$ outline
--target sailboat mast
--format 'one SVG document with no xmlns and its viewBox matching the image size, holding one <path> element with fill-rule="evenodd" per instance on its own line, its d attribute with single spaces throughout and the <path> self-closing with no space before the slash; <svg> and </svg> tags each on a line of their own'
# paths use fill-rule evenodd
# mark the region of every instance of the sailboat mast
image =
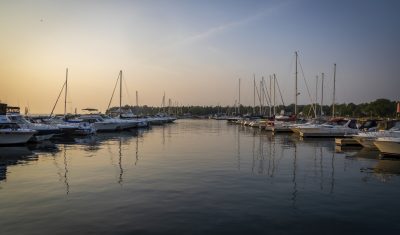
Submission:
<svg viewBox="0 0 400 235">
<path fill-rule="evenodd" d="M 323 114 L 323 104 L 324 88 L 324 73 L 322 73 L 321 78 L 321 91 L 322 89 L 321 96 L 321 105 L 320 103 L 321 107 L 321 117 Z"/>
<path fill-rule="evenodd" d="M 65 93 L 64 108 L 64 117 L 66 114 L 66 109 L 67 101 L 67 97 L 68 81 L 68 68 L 66 68 L 66 74 L 65 89 Z"/>
<path fill-rule="evenodd" d="M 122 106 L 122 70 L 120 70 L 120 92 L 119 107 L 119 115 L 121 118 L 122 108 L 121 110 Z"/>
<path fill-rule="evenodd" d="M 240 88 L 241 84 L 241 80 L 239 77 L 239 95 L 238 108 L 238 112 L 240 116 L 240 108 L 241 102 L 240 98 L 242 97 L 240 97 L 241 93 L 240 95 L 241 91 Z"/>
<path fill-rule="evenodd" d="M 139 105 L 138 96 L 138 91 L 136 91 L 136 107 L 140 106 Z"/>
<path fill-rule="evenodd" d="M 316 77 L 316 92 L 315 96 L 316 94 L 315 101 L 315 118 L 317 118 L 318 102 L 318 74 Z"/>
<path fill-rule="evenodd" d="M 260 110 L 259 108 L 260 112 L 260 115 L 263 115 L 263 103 L 264 99 L 263 94 L 264 81 L 264 77 L 263 76 L 260 82 Z"/>
<path fill-rule="evenodd" d="M 256 101 L 256 93 L 255 95 L 256 91 L 256 85 L 255 78 L 255 74 L 253 74 L 253 115 L 255 115 L 256 111 L 255 113 L 255 109 L 256 103 L 255 105 Z"/>
<path fill-rule="evenodd" d="M 335 91 L 336 87 L 335 89 L 336 83 L 336 62 L 334 65 L 334 77 L 333 92 L 333 96 L 332 111 L 332 116 L 334 119 L 335 115 Z"/>
<path fill-rule="evenodd" d="M 298 81 L 297 83 L 298 77 L 298 54 L 296 50 L 295 55 L 295 103 L 294 112 L 297 117 L 297 110 L 298 94 Z"/>
<path fill-rule="evenodd" d="M 274 90 L 273 103 L 273 108 L 274 116 L 276 116 L 276 78 L 274 74 L 273 78 L 274 82 L 274 87 L 273 92 Z"/>
<path fill-rule="evenodd" d="M 165 113 L 166 112 L 165 109 L 165 90 L 164 92 L 162 102 L 162 112 Z"/>
<path fill-rule="evenodd" d="M 270 74 L 270 88 L 269 86 L 270 90 L 270 97 L 269 102 L 270 100 L 269 109 L 269 115 L 271 118 L 272 114 L 272 99 L 271 101 L 272 97 L 272 78 Z"/>
</svg>

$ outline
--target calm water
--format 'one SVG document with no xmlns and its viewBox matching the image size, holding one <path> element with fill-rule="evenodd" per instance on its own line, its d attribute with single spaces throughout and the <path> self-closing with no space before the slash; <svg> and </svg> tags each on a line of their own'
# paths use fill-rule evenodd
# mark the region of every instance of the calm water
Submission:
<svg viewBox="0 0 400 235">
<path fill-rule="evenodd" d="M 98 135 L 93 138 L 61 140 L 36 146 L 0 148 L 0 234 L 211 234 L 400 234 L 400 161 L 392 159 L 380 159 L 378 153 L 358 150 L 335 151 L 334 141 L 321 139 L 301 140 L 296 136 L 286 134 L 276 135 L 244 127 L 229 125 L 222 121 L 200 120 L 180 120 L 173 124 L 140 131 Z"/>
</svg>

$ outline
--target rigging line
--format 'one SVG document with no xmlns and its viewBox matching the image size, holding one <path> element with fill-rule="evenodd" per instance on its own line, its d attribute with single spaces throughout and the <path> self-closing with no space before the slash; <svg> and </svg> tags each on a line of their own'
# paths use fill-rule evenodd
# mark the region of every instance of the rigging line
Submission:
<svg viewBox="0 0 400 235">
<path fill-rule="evenodd" d="M 266 86 L 263 86 L 264 94 L 264 98 L 266 98 L 268 105 L 271 106 L 272 102 L 271 97 L 268 91 L 268 89 L 266 89 Z M 266 84 L 265 81 L 266 80 L 263 80 L 263 84 Z"/>
<path fill-rule="evenodd" d="M 54 105 L 50 114 L 50 118 L 51 117 L 56 106 L 61 95 L 63 91 L 65 86 L 66 86 L 66 81 L 65 81 L 60 92 L 56 101 Z"/>
<path fill-rule="evenodd" d="M 114 95 L 118 82 L 120 78 L 120 74 L 119 74 L 117 79 L 116 82 L 115 86 L 113 90 L 112 95 L 109 102 L 107 109 L 108 110 L 109 109 Z"/>
<path fill-rule="evenodd" d="M 316 114 L 316 110 L 313 104 L 312 105 L 313 101 L 308 85 L 307 82 L 305 78 L 304 72 L 302 66 L 300 62 L 300 60 L 297 62 L 299 63 L 303 78 L 304 81 L 306 86 L 307 92 L 309 96 L 311 104 L 311 108 L 313 109 L 315 114 Z"/>
<path fill-rule="evenodd" d="M 123 80 L 125 87 L 128 98 L 128 100 L 130 104 L 134 104 L 133 103 L 131 99 L 130 93 L 129 92 L 128 87 L 126 83 L 126 79 L 123 79 Z"/>
<path fill-rule="evenodd" d="M 259 93 L 257 85 L 255 83 L 255 89 L 257 93 L 257 96 L 259 100 L 259 101 L 261 105 L 261 97 Z"/>
<path fill-rule="evenodd" d="M 272 106 L 272 101 L 266 88 L 264 86 L 264 90 L 263 94 L 264 92 L 264 97 L 263 97 L 267 102 L 268 106 Z"/>
<path fill-rule="evenodd" d="M 283 105 L 285 108 L 285 105 L 281 91 L 279 85 L 277 78 L 276 81 L 277 86 L 281 99 Z M 276 79 L 276 76 L 275 77 Z"/>
</svg>

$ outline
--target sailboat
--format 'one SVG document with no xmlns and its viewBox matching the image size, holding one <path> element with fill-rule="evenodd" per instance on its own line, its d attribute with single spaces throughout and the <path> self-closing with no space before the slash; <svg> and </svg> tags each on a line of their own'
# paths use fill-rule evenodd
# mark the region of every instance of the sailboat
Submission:
<svg viewBox="0 0 400 235">
<path fill-rule="evenodd" d="M 303 137 L 336 137 L 351 136 L 355 135 L 359 133 L 359 131 L 356 125 L 357 121 L 353 119 L 335 118 L 335 96 L 336 74 L 336 64 L 334 64 L 334 78 L 333 76 L 334 82 L 333 96 L 332 113 L 332 119 L 326 123 L 322 124 L 306 125 L 296 127 L 298 133 Z"/>
<path fill-rule="evenodd" d="M 58 97 L 54 105 L 50 114 L 50 118 L 40 120 L 44 123 L 50 124 L 54 125 L 60 129 L 63 135 L 88 135 L 93 134 L 97 131 L 96 130 L 92 125 L 86 122 L 78 122 L 68 121 L 70 120 L 67 116 L 66 108 L 67 106 L 67 100 L 68 80 L 68 67 L 66 70 L 66 79 L 62 87 Z M 64 113 L 63 117 L 57 116 L 53 116 L 53 114 L 54 110 L 63 91 L 64 89 Z"/>
<path fill-rule="evenodd" d="M 108 105 L 107 110 L 109 110 L 115 91 L 116 87 L 119 81 L 119 107 L 118 111 L 115 116 L 116 117 L 111 117 L 107 115 L 102 115 L 102 118 L 110 122 L 115 122 L 119 124 L 119 130 L 125 130 L 139 127 L 143 127 L 148 126 L 148 124 L 147 120 L 143 119 L 135 118 L 130 118 L 133 116 L 131 110 L 129 110 L 130 112 L 125 115 L 123 110 L 122 109 L 122 84 L 123 74 L 121 69 L 120 71 L 113 92 Z"/>
</svg>

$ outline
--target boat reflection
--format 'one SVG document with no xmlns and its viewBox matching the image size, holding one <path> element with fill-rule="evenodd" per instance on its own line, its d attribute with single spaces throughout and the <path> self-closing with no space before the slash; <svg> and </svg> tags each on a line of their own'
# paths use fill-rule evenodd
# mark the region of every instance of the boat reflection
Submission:
<svg viewBox="0 0 400 235">
<path fill-rule="evenodd" d="M 383 182 L 390 180 L 393 176 L 400 175 L 400 159 L 398 158 L 383 157 L 378 150 L 369 149 L 363 148 L 359 150 L 346 151 L 346 158 L 350 160 L 361 160 L 363 159 L 377 162 L 370 167 L 361 167 L 360 171 L 367 174 L 367 177 L 364 178 L 364 180 L 369 180 L 368 177 L 372 176 L 377 179 Z"/>
<path fill-rule="evenodd" d="M 37 153 L 49 153 L 57 151 L 53 146 L 49 147 L 48 145 L 42 145 L 38 145 L 20 146 L 14 146 L 0 147 L 0 182 L 6 180 L 7 176 L 8 168 L 15 165 L 21 165 L 28 164 L 29 162 L 38 160 Z"/>
<path fill-rule="evenodd" d="M 117 183 L 122 185 L 124 181 L 124 173 L 126 166 L 124 158 L 129 153 L 124 149 L 130 146 L 135 148 L 132 158 L 126 160 L 133 162 L 134 167 L 139 164 L 139 145 L 143 136 L 147 131 L 147 129 L 136 129 L 138 130 L 115 133 L 100 133 L 96 135 L 90 136 L 70 138 L 66 137 L 58 138 L 54 140 L 31 144 L 24 146 L 14 146 L 0 147 L 0 182 L 7 179 L 8 167 L 15 165 L 26 164 L 31 161 L 37 161 L 41 157 L 52 157 L 53 164 L 56 168 L 58 179 L 64 185 L 66 194 L 70 194 L 71 185 L 69 180 L 70 176 L 71 161 L 74 157 L 73 156 L 80 152 L 89 154 L 83 155 L 86 157 L 92 157 L 97 156 L 97 152 L 103 149 L 108 152 L 111 160 L 111 165 L 117 168 Z"/>
<path fill-rule="evenodd" d="M 335 188 L 337 171 L 336 166 L 342 164 L 343 157 L 337 162 L 339 154 L 334 151 L 334 145 L 325 139 L 311 138 L 300 140 L 296 135 L 278 134 L 275 135 L 270 132 L 261 131 L 257 129 L 238 126 L 236 133 L 236 152 L 238 170 L 243 170 L 246 160 L 250 160 L 249 165 L 252 174 L 268 176 L 268 180 L 272 185 L 287 179 L 290 183 L 290 188 L 288 197 L 291 202 L 293 207 L 297 208 L 297 202 L 299 195 L 308 188 L 314 188 L 325 193 L 334 194 Z M 243 148 L 247 146 L 251 147 L 250 152 Z"/>
</svg>

